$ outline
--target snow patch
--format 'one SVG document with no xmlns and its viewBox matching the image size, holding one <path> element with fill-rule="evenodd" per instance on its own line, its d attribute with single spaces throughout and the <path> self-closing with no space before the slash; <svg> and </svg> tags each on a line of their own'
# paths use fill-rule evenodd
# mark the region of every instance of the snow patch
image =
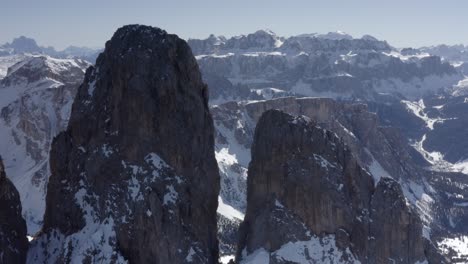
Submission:
<svg viewBox="0 0 468 264">
<path fill-rule="evenodd" d="M 156 168 L 160 169 L 164 167 L 169 167 L 165 161 L 160 158 L 160 156 L 155 153 L 150 153 L 145 157 L 145 161 L 150 164 Z"/>
<path fill-rule="evenodd" d="M 194 249 L 191 246 L 188 253 L 188 255 L 187 255 L 185 260 L 188 262 L 193 262 L 193 257 L 196 253 Z"/>
<path fill-rule="evenodd" d="M 168 185 L 170 186 L 166 186 L 166 189 L 169 191 L 164 195 L 163 200 L 163 205 L 167 205 L 170 203 L 175 204 L 177 200 L 178 196 L 178 194 L 173 186 L 174 185 Z"/>
<path fill-rule="evenodd" d="M 235 259 L 235 255 L 223 255 L 225 256 L 221 256 L 219 261 L 220 261 L 221 264 L 228 264 L 230 260 L 234 260 Z"/>
<path fill-rule="evenodd" d="M 425 122 L 427 127 L 431 130 L 435 129 L 434 128 L 434 124 L 439 122 L 440 123 L 441 123 L 447 119 L 437 118 L 430 118 L 424 111 L 426 108 L 423 98 L 418 101 L 413 102 L 405 100 L 400 101 L 405 104 L 406 108 L 410 111 L 416 116 Z"/>
<path fill-rule="evenodd" d="M 267 100 L 272 99 L 278 96 L 280 96 L 287 93 L 286 91 L 280 89 L 274 88 L 262 88 L 260 89 L 251 89 L 251 92 L 255 93 L 260 96 Z"/>
<path fill-rule="evenodd" d="M 245 248 L 243 251 L 243 255 L 242 260 L 239 264 L 269 264 L 270 262 L 270 254 L 263 248 L 259 248 L 252 253 L 248 255 L 247 254 Z"/>
<path fill-rule="evenodd" d="M 133 201 L 140 201 L 144 200 L 143 196 L 140 189 L 141 189 L 141 187 L 140 183 L 134 174 L 129 180 L 128 183 L 128 190 L 131 197 Z"/>
<path fill-rule="evenodd" d="M 334 235 L 329 235 L 322 238 L 313 235 L 310 240 L 304 241 L 289 242 L 281 246 L 281 248 L 273 252 L 269 252 L 262 248 L 257 249 L 251 254 L 247 255 L 246 249 L 243 250 L 242 255 L 242 260 L 239 264 L 270 264 L 270 259 L 274 259 L 279 262 L 304 263 L 326 263 L 330 264 L 335 263 L 360 263 L 352 254 L 348 247 L 344 252 L 337 247 Z M 349 261 L 342 261 L 344 254 L 350 257 Z"/>
<path fill-rule="evenodd" d="M 88 85 L 88 94 L 91 98 L 93 96 L 96 86 L 96 80 L 91 81 Z"/>
<path fill-rule="evenodd" d="M 400 183 L 404 195 L 409 202 L 417 208 L 420 214 L 421 219 L 424 225 L 432 222 L 433 217 L 432 216 L 432 206 L 434 203 L 434 199 L 430 195 L 426 193 L 424 186 L 413 181 L 409 179 L 408 183 Z"/>
<path fill-rule="evenodd" d="M 326 168 L 324 169 L 328 170 L 328 168 L 336 168 L 336 166 L 331 163 L 326 159 L 322 156 L 317 154 L 313 154 L 314 159 L 319 162 L 321 167 Z"/>
<path fill-rule="evenodd" d="M 218 196 L 218 204 L 217 213 L 218 213 L 231 220 L 236 220 L 234 219 L 241 220 L 241 222 L 244 218 L 246 216 L 231 206 L 227 204 L 225 204 L 221 196 Z"/>
<path fill-rule="evenodd" d="M 468 174 L 468 159 L 465 160 L 461 161 L 460 161 L 454 164 L 452 168 L 456 171 L 466 174 Z"/>
<path fill-rule="evenodd" d="M 468 78 L 466 75 L 464 79 L 459 81 L 456 85 L 453 86 L 452 95 L 455 96 L 464 96 L 468 95 Z"/>
<path fill-rule="evenodd" d="M 114 153 L 113 149 L 108 144 L 104 144 L 101 149 L 104 156 L 108 158 L 109 157 Z"/>
<path fill-rule="evenodd" d="M 222 143 L 216 142 L 215 157 L 217 161 L 220 172 L 221 180 L 221 196 L 224 202 L 225 203 L 236 208 L 241 209 L 246 207 L 246 190 L 247 168 L 251 158 L 250 151 L 247 147 L 238 143 L 234 130 L 229 129 L 217 122 L 215 124 L 217 132 L 221 134 L 227 141 Z M 249 124 L 244 124 L 238 121 L 236 125 L 240 129 Z"/>
<path fill-rule="evenodd" d="M 63 262 L 65 257 L 69 263 L 82 263 L 86 262 L 97 263 L 117 263 L 122 264 L 128 262 L 119 253 L 115 251 L 117 241 L 116 237 L 114 219 L 110 216 L 101 221 L 99 220 L 93 207 L 88 200 L 97 200 L 97 196 L 88 194 L 82 182 L 82 188 L 77 191 L 75 195 L 75 200 L 77 204 L 81 208 L 85 222 L 85 226 L 79 231 L 73 234 L 66 236 L 62 235 L 59 231 L 54 231 L 52 236 L 43 236 L 34 241 L 28 253 L 28 263 L 52 263 Z"/>
<path fill-rule="evenodd" d="M 440 249 L 445 253 L 449 253 L 451 248 L 451 250 L 455 251 L 456 257 L 459 259 L 468 259 L 468 236 L 460 236 L 458 237 L 450 238 L 446 238 L 441 241 L 437 243 Z"/>
<path fill-rule="evenodd" d="M 374 157 L 370 151 L 366 148 L 365 151 L 371 156 L 372 160 L 372 161 L 368 167 L 368 169 L 374 180 L 374 181 L 375 187 L 383 176 L 384 179 L 385 178 L 392 178 L 392 177 L 381 165 Z"/>
<path fill-rule="evenodd" d="M 276 198 L 275 202 L 275 206 L 279 208 L 284 208 L 284 206 L 280 203 L 282 202 L 279 202 Z"/>
</svg>

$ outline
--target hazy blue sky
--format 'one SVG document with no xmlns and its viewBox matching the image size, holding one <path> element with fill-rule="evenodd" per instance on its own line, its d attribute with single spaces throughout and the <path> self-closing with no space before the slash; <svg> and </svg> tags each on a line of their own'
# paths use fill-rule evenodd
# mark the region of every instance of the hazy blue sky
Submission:
<svg viewBox="0 0 468 264">
<path fill-rule="evenodd" d="M 468 43 L 468 1 L 464 0 L 420 0 L 340 0 L 315 1 L 311 0 L 266 1 L 260 0 L 199 0 L 169 0 L 165 1 L 153 0 L 130 1 L 116 0 L 111 1 L 97 0 L 0 0 L 0 43 L 10 42 L 12 38 L 22 35 L 33 37 L 42 45 L 51 45 L 60 49 L 72 44 L 96 47 L 103 46 L 105 42 L 119 26 L 132 23 L 146 24 L 160 27 L 185 38 L 205 38 L 211 33 L 229 36 L 250 33 L 258 29 L 268 28 L 280 35 L 287 36 L 303 33 L 324 32 L 341 30 L 358 37 L 364 34 L 370 34 L 380 39 L 388 40 L 393 46 L 418 46 L 445 43 L 449 44 Z"/>
</svg>

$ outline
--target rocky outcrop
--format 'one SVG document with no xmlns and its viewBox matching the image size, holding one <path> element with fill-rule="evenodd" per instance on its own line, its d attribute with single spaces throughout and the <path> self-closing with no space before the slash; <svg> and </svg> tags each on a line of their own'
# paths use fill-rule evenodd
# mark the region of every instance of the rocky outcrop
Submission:
<svg viewBox="0 0 468 264">
<path fill-rule="evenodd" d="M 277 109 L 293 115 L 305 115 L 313 120 L 322 127 L 335 133 L 344 140 L 348 147 L 355 153 L 361 167 L 365 168 L 373 175 L 377 182 L 381 177 L 392 177 L 396 179 L 420 181 L 424 174 L 417 167 L 413 160 L 417 155 L 399 131 L 390 127 L 381 125 L 378 116 L 368 110 L 366 104 L 338 102 L 334 100 L 325 98 L 299 98 L 289 97 L 270 100 L 244 103 L 231 102 L 212 107 L 217 133 L 216 141 L 218 162 L 222 176 L 221 193 L 225 201 L 242 211 L 245 210 L 245 195 L 242 191 L 245 186 L 241 179 L 246 179 L 245 175 L 250 158 L 250 149 L 253 141 L 255 125 L 264 112 L 273 109 Z M 240 195 L 237 190 L 241 191 Z"/>
<path fill-rule="evenodd" d="M 410 202 L 426 220 L 425 224 L 430 225 L 433 218 L 431 210 L 433 209 L 431 189 L 425 185 L 426 173 L 413 162 L 420 154 L 416 153 L 397 129 L 382 125 L 377 115 L 369 111 L 365 104 L 338 102 L 334 100 L 325 98 L 297 98 L 289 97 L 255 102 L 231 102 L 212 107 L 217 134 L 216 139 L 216 154 L 221 175 L 221 196 L 225 202 L 241 212 L 245 212 L 246 206 L 246 192 L 247 170 L 250 159 L 250 150 L 254 136 L 254 131 L 256 124 L 264 112 L 273 109 L 278 109 L 293 115 L 305 115 L 314 121 L 320 126 L 337 134 L 354 154 L 360 166 L 368 171 L 373 176 L 375 184 L 382 178 L 389 177 L 396 179 L 401 183 L 405 195 Z"/>
<path fill-rule="evenodd" d="M 98 59 L 95 67 L 90 67 L 75 99 L 67 131 L 59 134 L 52 146 L 50 164 L 52 173 L 48 186 L 47 203 L 43 233 L 35 242 L 28 257 L 31 262 L 40 263 L 60 262 L 119 263 L 127 261 L 133 263 L 218 263 L 218 251 L 216 215 L 219 188 L 219 175 L 214 154 L 214 139 L 213 122 L 208 108 L 207 87 L 202 81 L 196 61 L 187 44 L 176 36 L 159 29 L 145 26 L 131 25 L 118 29 Z"/>
<path fill-rule="evenodd" d="M 15 53 L 41 53 L 42 49 L 38 46 L 35 40 L 24 36 L 20 36 L 20 37 L 13 39 L 13 41 L 2 46 L 3 48 L 12 49 L 13 49 Z"/>
<path fill-rule="evenodd" d="M 370 211 L 371 219 L 368 256 L 367 263 L 384 263 L 392 259 L 397 263 L 415 263 L 424 259 L 425 241 L 422 232 L 422 225 L 416 213 L 408 207 L 400 186 L 395 180 L 388 178 L 384 178 L 379 181 L 372 197 Z M 427 256 L 431 263 L 435 263 L 435 259 L 431 259 Z"/>
<path fill-rule="evenodd" d="M 21 214 L 21 205 L 18 191 L 16 189 L 6 176 L 3 163 L 0 157 L 0 263 L 25 263 L 28 246 L 28 241 L 26 235 L 26 224 Z"/>
<path fill-rule="evenodd" d="M 376 182 L 382 177 L 392 177 L 398 180 L 402 179 L 406 180 L 410 179 L 418 183 L 425 173 L 420 171 L 414 162 L 415 154 L 413 149 L 409 146 L 408 142 L 401 134 L 400 130 L 380 124 L 379 116 L 369 110 L 366 104 L 362 103 L 353 103 L 341 102 L 326 98 L 297 98 L 289 97 L 246 104 L 245 108 L 249 116 L 254 120 L 259 120 L 260 116 L 266 111 L 270 109 L 279 109 L 287 113 L 294 115 L 304 115 L 317 122 L 320 126 L 333 132 L 343 139 L 348 146 L 356 155 L 356 157 L 362 167 L 366 168 L 376 178 Z"/>
<path fill-rule="evenodd" d="M 364 263 L 382 263 L 391 259 L 398 263 L 413 263 L 426 260 L 431 261 L 425 253 L 426 244 L 422 234 L 422 225 L 417 213 L 408 206 L 399 184 L 395 180 L 388 178 L 381 179 L 375 188 L 372 176 L 360 166 L 354 154 L 336 134 L 318 127 L 316 123 L 305 117 L 294 117 L 277 110 L 269 110 L 263 114 L 258 123 L 252 148 L 252 160 L 249 166 L 247 205 L 246 215 L 240 231 L 240 240 L 237 257 L 241 263 L 251 263 L 252 256 L 258 256 L 260 250 L 276 263 L 301 263 L 289 255 L 279 254 L 287 247 L 297 244 L 296 254 L 305 256 L 307 263 L 313 263 L 318 254 L 323 259 L 330 259 L 337 263 L 352 263 L 357 259 Z M 315 239 L 319 249 L 315 248 L 319 253 L 306 252 L 298 245 L 311 243 L 311 237 Z M 277 213 L 278 208 L 288 213 L 282 215 Z M 329 245 L 338 250 L 327 251 Z"/>
<path fill-rule="evenodd" d="M 464 258 L 464 250 L 454 247 L 459 239 L 465 239 L 467 218 L 467 192 L 464 186 L 468 183 L 464 174 L 438 171 L 438 163 L 432 164 L 430 153 L 420 153 L 413 148 L 414 141 L 418 142 L 423 135 L 428 133 L 423 146 L 426 150 L 431 146 L 432 136 L 440 131 L 446 125 L 463 122 L 463 116 L 456 119 L 434 118 L 437 112 L 449 114 L 455 108 L 463 109 L 463 98 L 453 99 L 454 104 L 446 104 L 441 108 L 444 97 L 437 99 L 412 102 L 398 100 L 382 102 L 352 103 L 340 102 L 325 98 L 282 98 L 253 102 L 231 102 L 211 107 L 217 132 L 216 143 L 216 153 L 221 174 L 221 195 L 224 202 L 245 213 L 246 203 L 246 184 L 248 167 L 255 126 L 262 114 L 269 109 L 278 109 L 293 115 L 304 115 L 312 119 L 321 127 L 336 133 L 353 153 L 360 166 L 366 169 L 373 176 L 375 183 L 382 179 L 390 177 L 398 181 L 410 206 L 416 209 L 423 223 L 424 236 L 428 238 L 443 251 L 455 249 L 456 253 L 445 256 L 454 255 L 450 261 L 454 262 Z M 463 149 L 463 141 L 458 137 L 459 145 L 450 148 L 452 152 Z M 445 135 L 440 141 L 456 141 L 457 137 L 449 137 Z M 425 108 L 406 109 L 406 108 L 425 104 Z M 459 129 L 451 135 L 463 134 L 463 129 Z M 423 120 L 418 114 L 429 116 L 428 120 Z M 433 131 L 426 126 L 434 121 Z M 427 170 L 428 165 L 432 167 L 431 171 Z M 461 165 L 457 170 L 464 170 Z"/>
</svg>

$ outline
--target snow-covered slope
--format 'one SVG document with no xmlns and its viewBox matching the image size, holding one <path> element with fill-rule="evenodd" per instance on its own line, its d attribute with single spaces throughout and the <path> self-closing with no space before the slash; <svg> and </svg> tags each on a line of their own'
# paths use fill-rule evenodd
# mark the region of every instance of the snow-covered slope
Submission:
<svg viewBox="0 0 468 264">
<path fill-rule="evenodd" d="M 89 64 L 80 60 L 64 60 L 56 59 L 46 56 L 26 56 L 23 60 L 10 67 L 7 75 L 0 83 L 0 107 L 1 111 L 0 122 L 0 153 L 4 158 L 6 171 L 20 193 L 23 207 L 23 215 L 27 221 L 29 234 L 33 234 L 38 231 L 41 225 L 45 207 L 45 196 L 47 180 L 49 173 L 48 161 L 50 144 L 54 136 L 66 127 L 71 109 L 72 102 L 78 86 L 81 82 L 85 71 Z"/>
<path fill-rule="evenodd" d="M 330 235 L 323 238 L 319 238 L 315 236 L 311 236 L 310 240 L 290 242 L 286 243 L 279 249 L 273 252 L 269 252 L 262 248 L 255 251 L 249 255 L 245 254 L 240 264 L 268 264 L 272 263 L 270 260 L 281 263 L 298 263 L 302 264 L 315 263 L 334 263 L 338 264 L 349 263 L 357 264 L 362 263 L 356 259 L 348 249 L 344 252 L 336 246 L 335 235 Z"/>
<path fill-rule="evenodd" d="M 0 56 L 0 80 L 4 78 L 7 74 L 8 72 L 8 68 L 21 61 L 25 59 L 29 55 L 20 54 L 18 55 L 14 55 Z"/>
</svg>

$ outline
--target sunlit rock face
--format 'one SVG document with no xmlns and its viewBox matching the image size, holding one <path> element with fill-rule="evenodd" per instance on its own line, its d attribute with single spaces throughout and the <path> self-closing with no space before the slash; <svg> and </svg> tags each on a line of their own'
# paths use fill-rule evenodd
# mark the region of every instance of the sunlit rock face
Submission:
<svg viewBox="0 0 468 264">
<path fill-rule="evenodd" d="M 400 186 L 394 179 L 388 178 L 380 179 L 376 187 L 371 174 L 360 166 L 353 153 L 336 134 L 320 127 L 306 117 L 295 117 L 276 110 L 271 110 L 264 113 L 258 122 L 252 147 L 252 160 L 249 166 L 247 209 L 245 219 L 241 226 L 239 247 L 237 256 L 241 263 L 255 263 L 256 257 L 265 256 L 273 263 L 311 263 L 325 259 L 335 263 L 355 263 L 357 259 L 363 263 L 377 263 L 391 259 L 398 263 L 409 263 L 422 262 L 427 260 L 425 239 L 422 234 L 422 225 L 417 213 L 408 206 Z M 302 255 L 308 262 L 296 261 Z"/>
</svg>

